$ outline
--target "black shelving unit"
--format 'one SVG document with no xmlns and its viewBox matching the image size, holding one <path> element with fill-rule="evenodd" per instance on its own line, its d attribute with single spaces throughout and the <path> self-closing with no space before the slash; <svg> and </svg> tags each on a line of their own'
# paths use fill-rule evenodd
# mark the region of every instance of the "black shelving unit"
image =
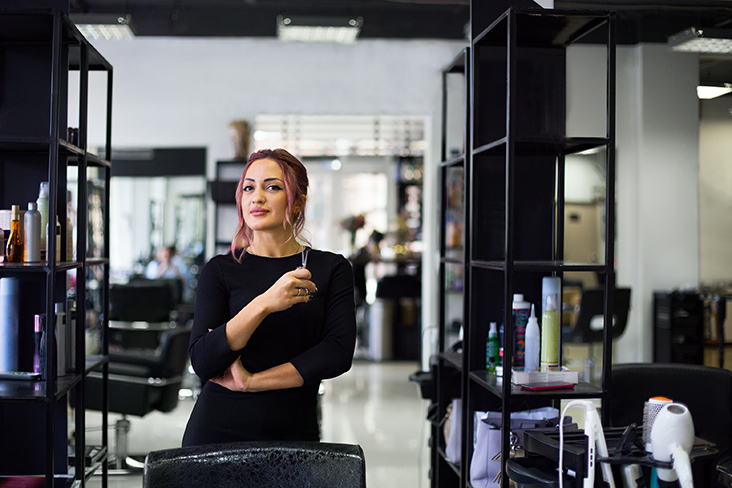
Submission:
<svg viewBox="0 0 732 488">
<path fill-rule="evenodd" d="M 444 148 L 440 168 L 442 180 L 442 228 L 440 238 L 440 307 L 439 356 L 435 370 L 437 414 L 432 430 L 432 487 L 470 487 L 470 465 L 473 447 L 475 411 L 502 411 L 502 453 L 509 453 L 510 412 L 549 405 L 559 406 L 561 398 L 604 398 L 609 384 L 611 355 L 610 327 L 605 327 L 602 386 L 579 382 L 573 390 L 526 392 L 510 382 L 510 366 L 513 362 L 512 301 L 514 293 L 521 293 L 540 310 L 543 276 L 562 277 L 565 272 L 598 273 L 605 288 L 605 325 L 612 321 L 614 281 L 614 233 L 615 61 L 614 14 L 602 11 L 570 11 L 512 8 L 489 20 L 480 2 L 473 2 L 471 19 L 473 38 L 469 47 L 445 71 L 445 77 L 462 67 L 467 89 L 465 153 L 449 157 Z M 600 264 L 564 262 L 564 218 L 565 156 L 591 149 L 604 149 L 606 156 L 605 230 L 606 242 L 604 259 Z M 567 86 L 566 82 L 567 46 L 589 35 L 606 47 L 606 113 L 600 114 L 606 122 L 606 134 L 596 137 L 574 137 L 566 132 Z M 455 467 L 444 456 L 445 439 L 438 424 L 452 398 L 462 398 L 461 465 Z M 445 339 L 450 326 L 451 269 L 462 271 L 463 340 L 460 350 L 453 350 Z M 450 172 L 463 171 L 463 240 L 455 249 L 448 245 L 448 225 L 454 203 L 450 198 Z M 490 322 L 507 324 L 503 340 L 505 379 L 486 372 L 485 345 Z M 503 475 L 502 486 L 508 486 L 508 478 Z"/>
<path fill-rule="evenodd" d="M 208 182 L 208 190 L 214 209 L 214 228 L 215 248 L 217 253 L 226 253 L 231 245 L 232 230 L 237 224 L 236 218 L 235 193 L 237 185 L 247 161 L 243 160 L 225 160 L 216 162 L 217 168 L 216 179 Z"/>
<path fill-rule="evenodd" d="M 69 260 L 66 243 L 67 225 L 61 225 L 61 260 L 56 260 L 56 239 L 48 239 L 46 262 L 30 264 L 3 262 L 0 266 L 0 277 L 17 277 L 20 289 L 18 350 L 20 371 L 32 371 L 34 315 L 46 314 L 48 331 L 52 331 L 55 303 L 73 300 L 76 311 L 74 335 L 69 338 L 76 353 L 74 363 L 66 375 L 54 376 L 57 352 L 48 346 L 44 381 L 0 380 L 0 437 L 13 440 L 2 444 L 0 476 L 45 476 L 45 486 L 83 486 L 100 466 L 103 470 L 103 486 L 107 486 L 107 411 L 103 412 L 103 445 L 87 450 L 85 435 L 84 387 L 86 375 L 93 369 L 101 368 L 104 372 L 106 396 L 107 360 L 107 323 L 109 276 L 109 187 L 111 167 L 109 149 L 101 156 L 87 150 L 88 110 L 105 112 L 105 147 L 111 148 L 112 67 L 60 10 L 34 10 L 0 9 L 0 47 L 4 55 L 0 65 L 4 82 L 0 86 L 0 185 L 0 203 L 4 209 L 36 200 L 41 180 L 49 182 L 49 221 L 67 222 L 67 190 L 76 180 L 77 190 L 75 237 L 77 254 Z M 100 71 L 106 87 L 106 107 L 88 107 L 90 72 Z M 67 130 L 69 108 L 70 72 L 78 81 L 78 126 L 74 132 Z M 94 327 L 100 337 L 99 354 L 86 356 L 86 330 Z M 74 442 L 70 449 L 67 410 L 72 395 L 76 400 L 74 411 Z"/>
</svg>

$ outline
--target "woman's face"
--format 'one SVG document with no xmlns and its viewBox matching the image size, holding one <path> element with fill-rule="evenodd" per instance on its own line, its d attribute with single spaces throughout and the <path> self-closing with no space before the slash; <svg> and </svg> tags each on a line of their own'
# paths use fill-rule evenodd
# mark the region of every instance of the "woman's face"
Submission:
<svg viewBox="0 0 732 488">
<path fill-rule="evenodd" d="M 242 212 L 246 225 L 255 232 L 264 231 L 276 231 L 281 232 L 286 230 L 283 225 L 285 221 L 288 201 L 285 188 L 282 169 L 276 161 L 269 159 L 261 159 L 252 163 L 246 172 L 242 195 Z"/>
</svg>

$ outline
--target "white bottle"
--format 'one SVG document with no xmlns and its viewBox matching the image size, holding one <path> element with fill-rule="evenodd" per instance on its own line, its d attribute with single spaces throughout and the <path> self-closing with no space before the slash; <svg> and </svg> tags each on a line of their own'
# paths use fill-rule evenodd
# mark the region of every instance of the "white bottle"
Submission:
<svg viewBox="0 0 732 488">
<path fill-rule="evenodd" d="M 27 211 L 24 216 L 24 262 L 32 263 L 41 261 L 40 244 L 41 246 L 41 215 L 37 208 L 36 202 L 29 202 Z"/>
<path fill-rule="evenodd" d="M 41 216 L 41 237 L 40 241 L 41 259 L 46 260 L 48 217 L 48 210 L 49 204 L 48 200 L 49 190 L 49 183 L 46 181 L 40 183 L 39 195 L 37 201 L 37 209 Z"/>
<path fill-rule="evenodd" d="M 524 370 L 538 370 L 540 362 L 540 349 L 541 335 L 537 319 L 535 315 L 534 305 L 532 303 L 531 310 L 531 315 L 528 320 L 525 335 L 525 361 Z"/>
</svg>

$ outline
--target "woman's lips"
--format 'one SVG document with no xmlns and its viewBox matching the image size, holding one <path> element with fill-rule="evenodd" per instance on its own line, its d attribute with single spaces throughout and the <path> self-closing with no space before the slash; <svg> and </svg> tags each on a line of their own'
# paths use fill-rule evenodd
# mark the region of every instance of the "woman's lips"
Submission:
<svg viewBox="0 0 732 488">
<path fill-rule="evenodd" d="M 250 212 L 251 215 L 256 216 L 260 216 L 266 214 L 267 212 L 266 210 L 257 208 L 258 209 L 252 209 Z"/>
</svg>

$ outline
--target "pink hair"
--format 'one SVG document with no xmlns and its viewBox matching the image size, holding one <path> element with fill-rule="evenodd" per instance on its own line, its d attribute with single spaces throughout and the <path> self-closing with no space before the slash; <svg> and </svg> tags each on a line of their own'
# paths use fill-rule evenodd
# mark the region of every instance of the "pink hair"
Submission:
<svg viewBox="0 0 732 488">
<path fill-rule="evenodd" d="M 236 231 L 231 242 L 231 250 L 236 260 L 240 260 L 235 251 L 239 249 L 246 249 L 251 245 L 252 231 L 245 223 L 242 205 L 242 196 L 246 174 L 249 168 L 256 160 L 269 159 L 277 162 L 282 170 L 285 189 L 287 196 L 286 216 L 284 226 L 291 225 L 295 238 L 301 238 L 304 222 L 305 207 L 307 191 L 309 182 L 305 166 L 295 157 L 284 149 L 277 149 L 262 149 L 251 154 L 243 171 L 237 186 L 235 195 L 238 218 L 238 223 Z M 293 215 L 293 206 L 299 202 L 299 211 Z"/>
</svg>

